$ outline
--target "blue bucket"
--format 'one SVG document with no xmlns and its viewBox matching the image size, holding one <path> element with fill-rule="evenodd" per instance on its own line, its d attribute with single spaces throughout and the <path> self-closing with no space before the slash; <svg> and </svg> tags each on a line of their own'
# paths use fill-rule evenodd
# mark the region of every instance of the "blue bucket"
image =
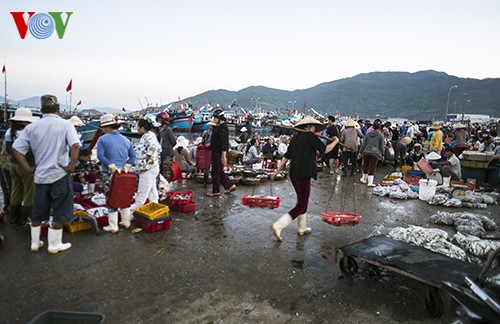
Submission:
<svg viewBox="0 0 500 324">
<path fill-rule="evenodd" d="M 417 176 L 423 178 L 425 178 L 426 177 L 425 173 L 421 172 L 423 171 L 417 170 L 408 170 L 407 173 L 408 176 Z"/>
</svg>

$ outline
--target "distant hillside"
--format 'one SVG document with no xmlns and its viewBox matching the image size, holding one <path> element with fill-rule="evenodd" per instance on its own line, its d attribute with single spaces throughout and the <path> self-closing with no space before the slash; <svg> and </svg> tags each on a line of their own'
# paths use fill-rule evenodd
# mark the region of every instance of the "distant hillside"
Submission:
<svg viewBox="0 0 500 324">
<path fill-rule="evenodd" d="M 191 97 L 191 102 L 195 107 L 207 102 L 229 105 L 235 98 L 240 107 L 249 108 L 255 107 L 255 101 L 250 98 L 260 98 L 259 102 L 263 110 L 273 111 L 287 107 L 292 108 L 290 101 L 295 101 L 294 108 L 303 109 L 305 102 L 308 109 L 312 107 L 323 114 L 333 114 L 338 111 L 343 115 L 373 116 L 378 115 L 385 117 L 406 117 L 410 119 L 430 118 L 443 119 L 446 108 L 449 89 L 454 85 L 459 86 L 451 91 L 449 106 L 449 113 L 465 111 L 469 113 L 484 114 L 500 117 L 500 78 L 482 80 L 460 78 L 434 71 L 424 71 L 416 73 L 396 72 L 377 72 L 362 74 L 349 78 L 323 83 L 309 89 L 286 91 L 257 86 L 249 87 L 236 92 L 224 90 L 213 90 Z"/>
<path fill-rule="evenodd" d="M 414 119 L 433 119 L 442 120 L 445 114 L 449 90 L 452 86 L 459 85 L 450 92 L 449 113 L 467 113 L 484 114 L 500 118 L 500 79 L 496 78 L 480 80 L 467 78 L 459 78 L 442 72 L 430 71 L 422 71 L 417 73 L 399 72 L 376 72 L 361 74 L 348 78 L 323 83 L 308 89 L 289 91 L 274 89 L 261 86 L 252 86 L 238 91 L 218 90 L 211 90 L 191 97 L 191 105 L 196 106 L 201 106 L 206 103 L 217 104 L 228 106 L 235 100 L 238 105 L 246 110 L 255 108 L 257 101 L 263 111 L 283 111 L 287 108 L 294 108 L 303 111 L 304 107 L 312 108 L 324 114 L 334 114 L 338 111 L 342 115 L 348 115 L 352 116 L 356 114 L 361 117 L 372 117 L 379 115 L 386 118 L 395 117 Z M 39 107 L 39 97 L 32 97 L 19 101 L 21 105 Z M 120 109 L 105 107 L 89 107 L 104 113 L 121 113 Z M 171 102 L 173 107 L 177 107 L 177 102 Z M 163 105 L 160 109 L 164 109 L 169 105 Z M 0 96 L 0 103 L 4 98 Z M 18 101 L 9 101 L 13 103 L 18 103 Z M 64 110 L 66 105 L 61 105 Z"/>
</svg>

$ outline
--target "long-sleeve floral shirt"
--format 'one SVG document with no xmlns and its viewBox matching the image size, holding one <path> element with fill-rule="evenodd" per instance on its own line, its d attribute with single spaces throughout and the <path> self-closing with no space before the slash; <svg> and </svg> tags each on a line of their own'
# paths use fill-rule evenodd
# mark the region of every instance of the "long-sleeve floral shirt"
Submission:
<svg viewBox="0 0 500 324">
<path fill-rule="evenodd" d="M 158 165 L 161 151 L 161 147 L 154 133 L 149 131 L 142 135 L 138 144 L 135 149 L 137 158 L 136 163 L 136 170 L 139 172 L 150 170 L 153 166 Z"/>
</svg>

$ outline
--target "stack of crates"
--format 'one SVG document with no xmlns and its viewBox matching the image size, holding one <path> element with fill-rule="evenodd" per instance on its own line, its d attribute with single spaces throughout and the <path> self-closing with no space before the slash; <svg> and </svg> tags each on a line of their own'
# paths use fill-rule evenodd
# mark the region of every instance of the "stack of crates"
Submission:
<svg viewBox="0 0 500 324">
<path fill-rule="evenodd" d="M 137 225 L 143 229 L 151 233 L 164 230 L 169 230 L 172 218 L 169 214 L 169 207 L 158 203 L 150 202 L 136 209 L 134 213 L 134 217 Z"/>
</svg>

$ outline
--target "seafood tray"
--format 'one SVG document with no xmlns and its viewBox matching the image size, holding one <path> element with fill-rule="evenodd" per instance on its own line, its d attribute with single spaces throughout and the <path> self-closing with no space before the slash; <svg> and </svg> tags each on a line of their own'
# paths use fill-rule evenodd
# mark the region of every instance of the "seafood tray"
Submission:
<svg viewBox="0 0 500 324">
<path fill-rule="evenodd" d="M 419 185 L 419 180 L 423 179 L 424 178 L 417 176 L 407 175 L 404 177 L 404 181 L 410 185 Z"/>
<path fill-rule="evenodd" d="M 250 178 L 244 177 L 243 179 L 242 177 L 241 183 L 244 185 L 258 185 L 260 183 L 260 179 L 258 178 Z"/>
<path fill-rule="evenodd" d="M 177 192 L 168 192 L 167 195 L 170 205 L 185 205 L 189 204 L 192 200 L 195 194 L 191 191 L 179 191 Z"/>
<path fill-rule="evenodd" d="M 347 212 L 323 212 L 322 215 L 322 220 L 332 225 L 338 226 L 343 225 L 358 225 L 362 216 L 353 213 Z"/>
<path fill-rule="evenodd" d="M 66 223 L 65 222 L 64 227 L 69 233 L 73 233 L 84 230 L 91 229 L 91 225 L 89 222 L 82 220 L 77 220 L 71 223 Z"/>
<path fill-rule="evenodd" d="M 245 195 L 243 196 L 242 197 L 242 204 L 245 206 L 253 207 L 268 208 L 272 209 L 277 208 L 279 207 L 280 201 L 281 201 L 279 197 L 275 197 L 267 196 L 269 197 L 255 196 L 251 196 Z"/>
<path fill-rule="evenodd" d="M 190 202 L 187 204 L 171 204 L 171 208 L 176 211 L 181 212 L 186 212 L 195 211 L 196 209 L 196 202 Z"/>
<path fill-rule="evenodd" d="M 148 203 L 136 209 L 135 212 L 136 213 L 141 216 L 149 220 L 155 220 L 160 218 L 164 218 L 169 216 L 169 207 L 162 204 L 151 202 Z"/>
</svg>

